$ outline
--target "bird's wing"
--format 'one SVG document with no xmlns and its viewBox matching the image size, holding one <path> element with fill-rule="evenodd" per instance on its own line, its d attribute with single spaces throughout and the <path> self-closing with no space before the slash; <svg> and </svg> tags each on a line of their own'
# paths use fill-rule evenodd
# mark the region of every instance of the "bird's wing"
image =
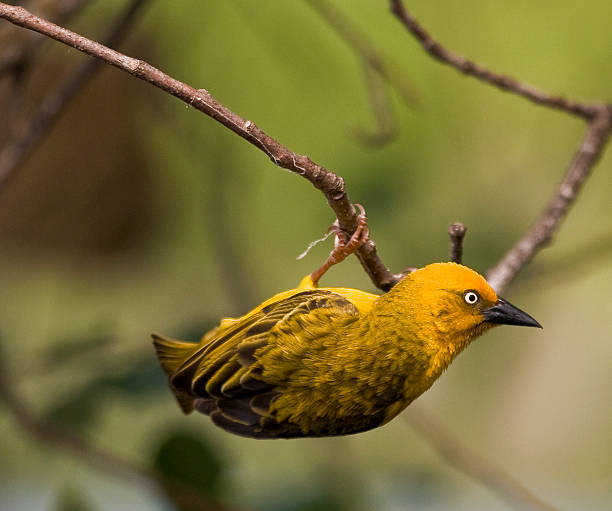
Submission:
<svg viewBox="0 0 612 511">
<path fill-rule="evenodd" d="M 284 431 L 291 426 L 276 425 L 268 412 L 273 400 L 282 393 L 282 386 L 264 381 L 261 368 L 256 365 L 258 350 L 266 351 L 271 339 L 289 332 L 299 338 L 302 328 L 304 336 L 313 325 L 327 325 L 335 321 L 349 322 L 358 319 L 359 312 L 356 306 L 340 294 L 324 289 L 312 289 L 298 292 L 275 302 L 269 302 L 238 320 L 228 321 L 216 330 L 209 342 L 190 355 L 170 377 L 171 386 L 177 395 L 191 395 L 196 409 L 211 416 L 216 424 L 234 433 L 254 437 L 296 436 L 296 431 Z"/>
</svg>

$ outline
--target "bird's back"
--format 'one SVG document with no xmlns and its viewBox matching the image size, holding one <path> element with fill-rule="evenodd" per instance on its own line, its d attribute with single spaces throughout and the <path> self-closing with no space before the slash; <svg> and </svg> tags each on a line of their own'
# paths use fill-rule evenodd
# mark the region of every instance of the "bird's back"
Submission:
<svg viewBox="0 0 612 511">
<path fill-rule="evenodd" d="M 258 438 L 303 436 L 313 427 L 286 421 L 291 418 L 283 411 L 282 398 L 291 400 L 294 419 L 314 404 L 328 391 L 333 375 L 320 367 L 321 363 L 336 365 L 343 362 L 329 356 L 329 350 L 339 345 L 346 336 L 343 332 L 368 313 L 376 299 L 376 295 L 348 288 L 314 288 L 306 278 L 297 289 L 281 293 L 269 299 L 247 314 L 237 319 L 227 318 L 221 321 L 220 325 L 206 334 L 198 344 L 153 337 L 159 359 L 170 380 L 170 384 L 183 410 L 188 413 L 194 409 L 209 415 L 220 426 L 234 433 Z"/>
</svg>

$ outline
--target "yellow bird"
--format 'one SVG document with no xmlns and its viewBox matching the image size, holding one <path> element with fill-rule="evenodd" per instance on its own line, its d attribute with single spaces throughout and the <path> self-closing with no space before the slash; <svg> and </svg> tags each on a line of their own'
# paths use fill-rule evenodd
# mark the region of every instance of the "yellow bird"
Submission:
<svg viewBox="0 0 612 511">
<path fill-rule="evenodd" d="M 153 336 L 158 358 L 169 379 L 169 384 L 185 414 L 195 410 L 210 416 L 215 424 L 232 433 L 253 438 L 316 437 L 357 433 L 384 425 L 430 387 L 457 355 L 473 340 L 494 326 L 501 324 L 541 327 L 537 321 L 497 295 L 482 276 L 467 267 L 454 263 L 435 263 L 409 273 L 388 292 L 380 296 L 355 289 L 317 287 L 318 280 L 327 268 L 358 248 L 368 237 L 363 213 L 357 231 L 349 242 L 340 242 L 321 269 L 303 279 L 298 288 L 275 295 L 239 319 L 224 318 L 218 327 L 204 335 L 199 344 Z"/>
</svg>

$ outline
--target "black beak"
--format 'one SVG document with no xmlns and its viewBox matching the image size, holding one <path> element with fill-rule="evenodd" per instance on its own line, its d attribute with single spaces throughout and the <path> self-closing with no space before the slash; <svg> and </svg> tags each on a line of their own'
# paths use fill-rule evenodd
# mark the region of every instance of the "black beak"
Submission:
<svg viewBox="0 0 612 511">
<path fill-rule="evenodd" d="M 499 298 L 495 305 L 483 311 L 483 315 L 486 321 L 493 323 L 499 324 L 516 325 L 543 328 L 534 318 L 503 299 Z"/>
</svg>

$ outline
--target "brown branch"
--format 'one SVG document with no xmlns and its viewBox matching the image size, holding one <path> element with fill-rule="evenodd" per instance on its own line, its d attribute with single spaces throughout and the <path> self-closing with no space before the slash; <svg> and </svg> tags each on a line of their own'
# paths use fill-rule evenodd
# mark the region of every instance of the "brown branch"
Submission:
<svg viewBox="0 0 612 511">
<path fill-rule="evenodd" d="M 411 13 L 407 11 L 403 4 L 402 0 L 391 0 L 391 10 L 410 32 L 420 43 L 425 51 L 437 60 L 454 68 L 461 73 L 475 77 L 502 90 L 516 94 L 536 103 L 577 115 L 588 120 L 597 116 L 600 110 L 600 105 L 594 105 L 547 93 L 533 86 L 517 80 L 510 76 L 496 73 L 457 54 L 450 51 L 436 41 L 432 37 L 419 23 Z"/>
<path fill-rule="evenodd" d="M 198 90 L 169 76 L 146 62 L 125 55 L 34 15 L 21 7 L 13 6 L 0 2 L 0 17 L 25 28 L 36 31 L 83 52 L 97 58 L 153 85 L 178 98 L 214 119 L 267 154 L 274 164 L 298 174 L 309 181 L 324 194 L 330 206 L 338 219 L 340 227 L 351 234 L 357 225 L 357 218 L 345 188 L 343 179 L 314 162 L 306 156 L 294 153 L 271 137 L 249 120 L 243 119 L 213 98 L 209 92 L 203 89 Z M 379 258 L 373 241 L 369 241 L 357 254 L 362 265 L 376 286 L 385 291 L 389 289 L 399 280 L 400 276 L 392 274 Z"/>
<path fill-rule="evenodd" d="M 2 350 L 0 348 L 0 399 L 12 415 L 23 431 L 43 444 L 55 449 L 59 449 L 72 455 L 93 468 L 101 471 L 122 480 L 135 480 L 147 486 L 154 484 L 159 484 L 168 488 L 195 503 L 199 503 L 202 509 L 213 511 L 231 511 L 227 507 L 214 499 L 209 495 L 178 480 L 134 464 L 116 455 L 96 447 L 79 435 L 54 423 L 36 417 L 15 390 L 11 379 L 7 372 L 7 367 Z"/>
<path fill-rule="evenodd" d="M 462 264 L 463 248 L 463 240 L 465 236 L 467 229 L 465 225 L 459 222 L 455 222 L 449 226 L 448 232 L 450 240 L 451 247 L 450 248 L 450 261 Z"/>
<path fill-rule="evenodd" d="M 46 95 L 38 108 L 12 136 L 0 153 L 0 186 L 5 185 L 9 179 L 13 177 L 16 171 L 27 159 L 50 131 L 54 123 L 65 110 L 69 103 L 93 76 L 103 62 L 96 60 L 87 60 L 82 66 L 77 69 L 55 89 Z M 107 45 L 117 45 L 126 37 L 140 9 L 145 5 L 147 0 L 132 0 L 118 17 L 112 29 L 105 39 Z M 0 3 L 0 13 L 6 4 Z M 21 9 L 17 6 L 12 9 Z"/>
<path fill-rule="evenodd" d="M 481 482 L 518 510 L 556 511 L 556 508 L 540 499 L 510 475 L 463 443 L 438 421 L 413 404 L 403 416 L 408 423 L 424 438 L 435 447 L 436 451 L 454 466 L 474 479 Z"/>
<path fill-rule="evenodd" d="M 584 138 L 570 165 L 557 191 L 553 196 L 543 214 L 527 232 L 508 252 L 497 265 L 490 270 L 487 274 L 488 281 L 497 292 L 501 293 L 520 271 L 524 267 L 532 260 L 536 253 L 551 242 L 555 233 L 577 197 L 586 179 L 601 156 L 606 145 L 609 141 L 612 130 L 612 107 L 601 109 L 600 114 L 590 122 Z"/>
</svg>

